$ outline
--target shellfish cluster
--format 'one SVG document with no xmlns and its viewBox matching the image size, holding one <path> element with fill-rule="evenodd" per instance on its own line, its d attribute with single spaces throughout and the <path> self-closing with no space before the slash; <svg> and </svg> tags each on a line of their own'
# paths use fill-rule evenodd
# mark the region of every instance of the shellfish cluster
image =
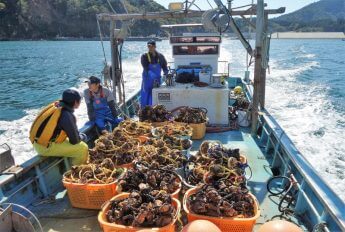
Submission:
<svg viewBox="0 0 345 232">
<path fill-rule="evenodd" d="M 144 190 L 140 192 L 135 191 L 129 194 L 128 198 L 117 200 L 112 201 L 109 209 L 106 214 L 107 219 L 109 223 L 114 223 L 126 226 L 141 227 L 163 227 L 173 222 L 176 217 L 176 210 L 172 204 L 172 200 L 171 196 L 163 191 L 155 190 L 151 192 Z"/>
<path fill-rule="evenodd" d="M 165 146 L 160 147 L 156 147 L 152 145 L 143 145 L 145 146 L 141 146 L 141 150 L 140 154 L 142 154 L 137 158 L 138 162 L 143 164 L 152 168 L 161 168 L 163 167 L 169 169 L 174 169 L 183 167 L 187 160 L 180 150 L 175 149 L 171 149 Z"/>
<path fill-rule="evenodd" d="M 151 131 L 152 128 L 150 123 L 142 122 L 140 122 L 128 119 L 123 121 L 118 125 L 118 129 L 122 129 L 127 135 L 132 136 L 148 135 L 152 132 Z"/>
<path fill-rule="evenodd" d="M 139 120 L 143 122 L 145 121 L 152 122 L 161 122 L 168 121 L 172 119 L 173 119 L 171 112 L 167 111 L 165 106 L 163 105 L 156 105 L 154 106 L 146 106 L 139 111 Z"/>
<path fill-rule="evenodd" d="M 139 154 L 140 149 L 139 148 L 139 140 L 128 135 L 122 130 L 117 128 L 111 133 L 107 133 L 100 136 L 99 139 L 95 141 L 95 147 L 89 150 L 89 158 L 88 162 L 97 164 L 102 163 L 103 159 L 109 158 L 116 166 L 131 163 Z"/>
<path fill-rule="evenodd" d="M 135 168 L 127 171 L 124 175 L 119 181 L 118 188 L 123 192 L 141 191 L 145 189 L 149 189 L 150 191 L 155 190 L 162 190 L 170 194 L 174 193 L 177 190 L 181 187 L 181 181 L 176 173 L 160 169 L 150 169 L 144 166 L 139 166 L 141 167 L 136 166 Z"/>
<path fill-rule="evenodd" d="M 163 147 L 165 146 L 171 149 L 186 150 L 192 147 L 192 141 L 188 139 L 183 139 L 172 136 L 166 135 L 165 135 L 161 137 L 163 138 L 150 138 L 146 141 L 144 145 L 153 145 L 156 147 Z"/>
<path fill-rule="evenodd" d="M 175 121 L 179 122 L 188 123 L 205 123 L 207 120 L 207 109 L 203 108 L 196 108 L 188 107 L 184 107 L 180 109 L 176 117 L 175 116 Z"/>
<path fill-rule="evenodd" d="M 193 129 L 188 125 L 185 125 L 173 123 L 169 123 L 166 125 L 155 128 L 154 132 L 154 136 L 157 137 L 162 137 L 166 135 L 176 137 L 181 137 L 185 136 L 190 137 L 192 136 Z"/>
<path fill-rule="evenodd" d="M 109 159 L 105 159 L 99 164 L 88 164 L 72 166 L 70 171 L 66 172 L 63 177 L 63 181 L 71 183 L 92 184 L 108 184 L 113 182 L 124 172 L 124 168 L 116 168 L 112 161 Z"/>
<path fill-rule="evenodd" d="M 233 149 L 225 148 L 220 142 L 212 141 L 204 141 L 200 146 L 199 150 L 195 156 L 191 156 L 188 162 L 187 167 L 188 173 L 186 182 L 192 185 L 196 185 L 200 183 L 211 183 L 218 180 L 225 179 L 230 179 L 234 185 L 245 185 L 244 171 L 240 156 L 239 149 Z"/>
<path fill-rule="evenodd" d="M 191 211 L 196 214 L 211 216 L 216 217 L 234 217 L 249 218 L 255 215 L 254 207 L 255 205 L 255 201 L 249 193 L 248 189 L 238 186 L 234 186 L 226 180 L 221 180 L 212 184 L 213 185 L 207 184 L 203 185 L 197 189 L 196 193 L 191 195 L 188 199 L 187 203 Z"/>
</svg>

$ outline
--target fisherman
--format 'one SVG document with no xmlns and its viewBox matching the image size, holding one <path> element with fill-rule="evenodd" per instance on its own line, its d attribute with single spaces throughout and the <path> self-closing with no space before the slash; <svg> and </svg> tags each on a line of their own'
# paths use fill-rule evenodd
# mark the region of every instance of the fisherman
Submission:
<svg viewBox="0 0 345 232">
<path fill-rule="evenodd" d="M 76 122 L 76 119 L 73 113 L 80 105 L 81 99 L 82 98 L 79 92 L 75 89 L 66 89 L 62 95 L 62 100 L 51 103 L 39 113 L 32 125 L 30 131 L 30 139 L 33 144 L 33 146 L 37 153 L 43 156 L 63 157 L 67 157 L 71 158 L 72 164 L 75 165 L 81 164 L 86 162 L 88 154 L 88 145 L 84 142 L 87 138 L 85 134 L 79 134 Z"/>
<path fill-rule="evenodd" d="M 141 63 L 143 67 L 142 79 L 141 94 L 141 106 L 142 108 L 148 105 L 152 105 L 152 89 L 155 87 L 159 87 L 161 83 L 161 71 L 163 70 L 164 75 L 168 74 L 167 62 L 164 56 L 156 51 L 156 43 L 153 39 L 147 42 L 148 52 L 141 56 Z"/>
<path fill-rule="evenodd" d="M 94 76 L 92 76 L 87 80 L 89 88 L 84 90 L 84 96 L 87 107 L 88 116 L 90 121 L 94 121 L 98 129 L 103 133 L 107 132 L 107 122 L 111 124 L 111 128 L 108 128 L 110 130 L 116 126 L 123 120 L 117 117 L 117 113 L 115 99 L 111 91 L 100 84 L 100 79 Z"/>
</svg>

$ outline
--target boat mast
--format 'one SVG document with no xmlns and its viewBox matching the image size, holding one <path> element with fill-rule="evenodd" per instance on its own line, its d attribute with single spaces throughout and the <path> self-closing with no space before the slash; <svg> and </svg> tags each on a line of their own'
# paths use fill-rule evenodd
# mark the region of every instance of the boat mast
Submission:
<svg viewBox="0 0 345 232">
<path fill-rule="evenodd" d="M 267 33 L 268 15 L 264 9 L 264 0 L 257 0 L 256 13 L 256 35 L 255 50 L 254 55 L 255 55 L 254 78 L 254 87 L 252 103 L 252 124 L 251 131 L 252 135 L 255 135 L 257 131 L 258 116 L 259 110 L 259 105 L 262 110 L 265 106 L 265 101 L 266 67 L 263 67 L 263 53 L 262 49 L 265 37 L 267 37 Z"/>
</svg>

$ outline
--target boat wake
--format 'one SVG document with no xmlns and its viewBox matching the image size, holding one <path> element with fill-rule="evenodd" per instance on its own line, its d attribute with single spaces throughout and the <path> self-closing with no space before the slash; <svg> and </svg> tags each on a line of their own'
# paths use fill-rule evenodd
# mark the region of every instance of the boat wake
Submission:
<svg viewBox="0 0 345 232">
<path fill-rule="evenodd" d="M 344 127 L 344 115 L 337 111 L 334 107 L 328 95 L 330 89 L 324 85 L 315 83 L 314 84 L 306 83 L 299 79 L 307 77 L 310 70 L 319 66 L 318 62 L 314 60 L 315 55 L 311 54 L 304 55 L 300 56 L 306 61 L 298 66 L 288 69 L 278 66 L 276 61 L 271 62 L 272 73 L 267 78 L 267 107 L 270 113 L 273 115 L 301 152 L 332 188 L 345 202 L 345 148 L 343 144 L 345 140 Z"/>
</svg>

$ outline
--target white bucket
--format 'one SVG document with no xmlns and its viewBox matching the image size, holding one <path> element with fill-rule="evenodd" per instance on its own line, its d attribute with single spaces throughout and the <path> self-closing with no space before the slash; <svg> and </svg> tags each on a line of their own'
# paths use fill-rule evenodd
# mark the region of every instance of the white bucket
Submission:
<svg viewBox="0 0 345 232">
<path fill-rule="evenodd" d="M 248 127 L 250 124 L 250 111 L 247 111 L 237 110 L 238 117 L 237 120 L 237 124 L 242 127 Z"/>
</svg>

